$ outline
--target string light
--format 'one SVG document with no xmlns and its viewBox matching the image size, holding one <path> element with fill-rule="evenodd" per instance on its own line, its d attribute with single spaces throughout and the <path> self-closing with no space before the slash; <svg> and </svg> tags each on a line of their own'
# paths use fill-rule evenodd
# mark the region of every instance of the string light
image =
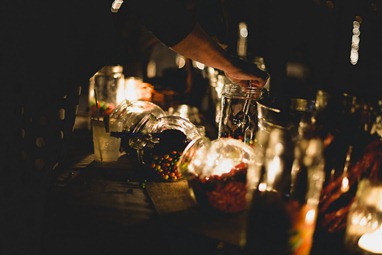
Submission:
<svg viewBox="0 0 382 255">
<path fill-rule="evenodd" d="M 360 27 L 362 22 L 362 18 L 360 16 L 356 16 L 354 21 L 353 22 L 353 28 L 352 33 L 353 31 L 352 39 L 350 55 L 350 62 L 352 65 L 356 65 L 358 62 L 359 58 L 359 54 L 360 36 L 361 32 Z"/>
</svg>

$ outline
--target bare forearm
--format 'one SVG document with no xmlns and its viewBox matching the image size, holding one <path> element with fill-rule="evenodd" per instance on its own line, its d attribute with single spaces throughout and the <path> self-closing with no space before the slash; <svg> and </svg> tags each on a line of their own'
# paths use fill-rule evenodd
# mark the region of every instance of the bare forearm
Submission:
<svg viewBox="0 0 382 255">
<path fill-rule="evenodd" d="M 234 58 L 227 52 L 207 34 L 204 31 L 197 23 L 191 33 L 178 43 L 171 47 L 172 49 L 183 56 L 202 63 L 208 66 L 224 71 L 225 75 L 233 82 L 242 82 L 243 84 L 250 80 L 253 85 L 261 87 L 265 85 L 268 75 L 264 72 L 258 69 L 256 65 L 246 62 Z"/>
<path fill-rule="evenodd" d="M 231 58 L 229 54 L 222 48 L 211 38 L 204 32 L 198 24 L 196 24 L 192 32 L 186 38 L 175 45 L 171 48 L 175 51 L 183 56 L 194 60 L 202 63 L 210 67 L 222 70 L 227 70 L 232 66 L 231 62 Z"/>
</svg>

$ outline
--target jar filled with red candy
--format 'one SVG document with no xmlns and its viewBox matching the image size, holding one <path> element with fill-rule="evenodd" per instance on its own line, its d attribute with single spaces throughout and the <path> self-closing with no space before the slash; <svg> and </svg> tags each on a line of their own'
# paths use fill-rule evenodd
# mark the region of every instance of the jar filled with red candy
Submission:
<svg viewBox="0 0 382 255">
<path fill-rule="evenodd" d="M 180 171 L 186 175 L 193 196 L 201 208 L 209 211 L 227 214 L 234 214 L 242 212 L 246 210 L 250 199 L 253 187 L 260 170 L 256 163 L 256 151 L 242 141 L 232 138 L 221 138 L 211 141 L 205 138 L 194 141 L 188 145 L 181 158 L 179 164 Z"/>
<path fill-rule="evenodd" d="M 148 119 L 138 125 L 130 135 L 129 145 L 137 150 L 138 156 L 140 161 L 148 172 L 148 177 L 153 177 L 154 180 L 167 181 L 176 181 L 181 179 L 184 177 L 178 168 L 178 162 L 184 150 L 189 143 L 195 139 L 202 137 L 202 135 L 197 127 L 188 120 L 178 116 L 164 116 L 157 118 L 151 115 Z"/>
</svg>

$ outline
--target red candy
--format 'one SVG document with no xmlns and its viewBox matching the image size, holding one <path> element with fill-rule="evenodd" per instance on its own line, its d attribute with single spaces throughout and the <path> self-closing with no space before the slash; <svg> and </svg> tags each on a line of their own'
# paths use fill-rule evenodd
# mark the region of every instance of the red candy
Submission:
<svg viewBox="0 0 382 255">
<path fill-rule="evenodd" d="M 230 170 L 230 172 L 220 175 L 213 175 L 207 178 L 199 179 L 197 177 L 190 179 L 190 183 L 193 188 L 195 194 L 198 201 L 202 206 L 206 206 L 219 212 L 228 213 L 236 213 L 244 211 L 247 205 L 246 199 L 247 189 L 246 178 L 247 168 L 247 164 L 243 163 L 240 163 Z"/>
</svg>

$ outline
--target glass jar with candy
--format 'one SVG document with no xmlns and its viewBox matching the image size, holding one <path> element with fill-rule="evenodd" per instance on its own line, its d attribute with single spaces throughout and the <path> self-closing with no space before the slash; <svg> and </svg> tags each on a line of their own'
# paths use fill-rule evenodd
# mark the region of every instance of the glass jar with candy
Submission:
<svg viewBox="0 0 382 255">
<path fill-rule="evenodd" d="M 201 138 L 194 141 L 188 145 L 181 158 L 179 164 L 180 171 L 186 175 L 192 195 L 196 200 L 202 210 L 215 213 L 224 214 L 236 214 L 245 211 L 251 196 L 253 184 L 259 175 L 256 160 L 256 154 L 254 149 L 242 141 L 232 138 L 221 138 L 211 141 L 205 138 Z"/>
<path fill-rule="evenodd" d="M 187 145 L 192 141 L 203 136 L 198 128 L 193 123 L 188 120 L 178 116 L 164 116 L 157 118 L 151 115 L 138 124 L 130 135 L 129 146 L 137 150 L 138 154 L 139 160 L 146 168 L 149 179 L 151 176 L 154 180 L 167 181 L 176 181 L 183 178 L 182 174 L 178 169 L 177 163 Z"/>
</svg>

